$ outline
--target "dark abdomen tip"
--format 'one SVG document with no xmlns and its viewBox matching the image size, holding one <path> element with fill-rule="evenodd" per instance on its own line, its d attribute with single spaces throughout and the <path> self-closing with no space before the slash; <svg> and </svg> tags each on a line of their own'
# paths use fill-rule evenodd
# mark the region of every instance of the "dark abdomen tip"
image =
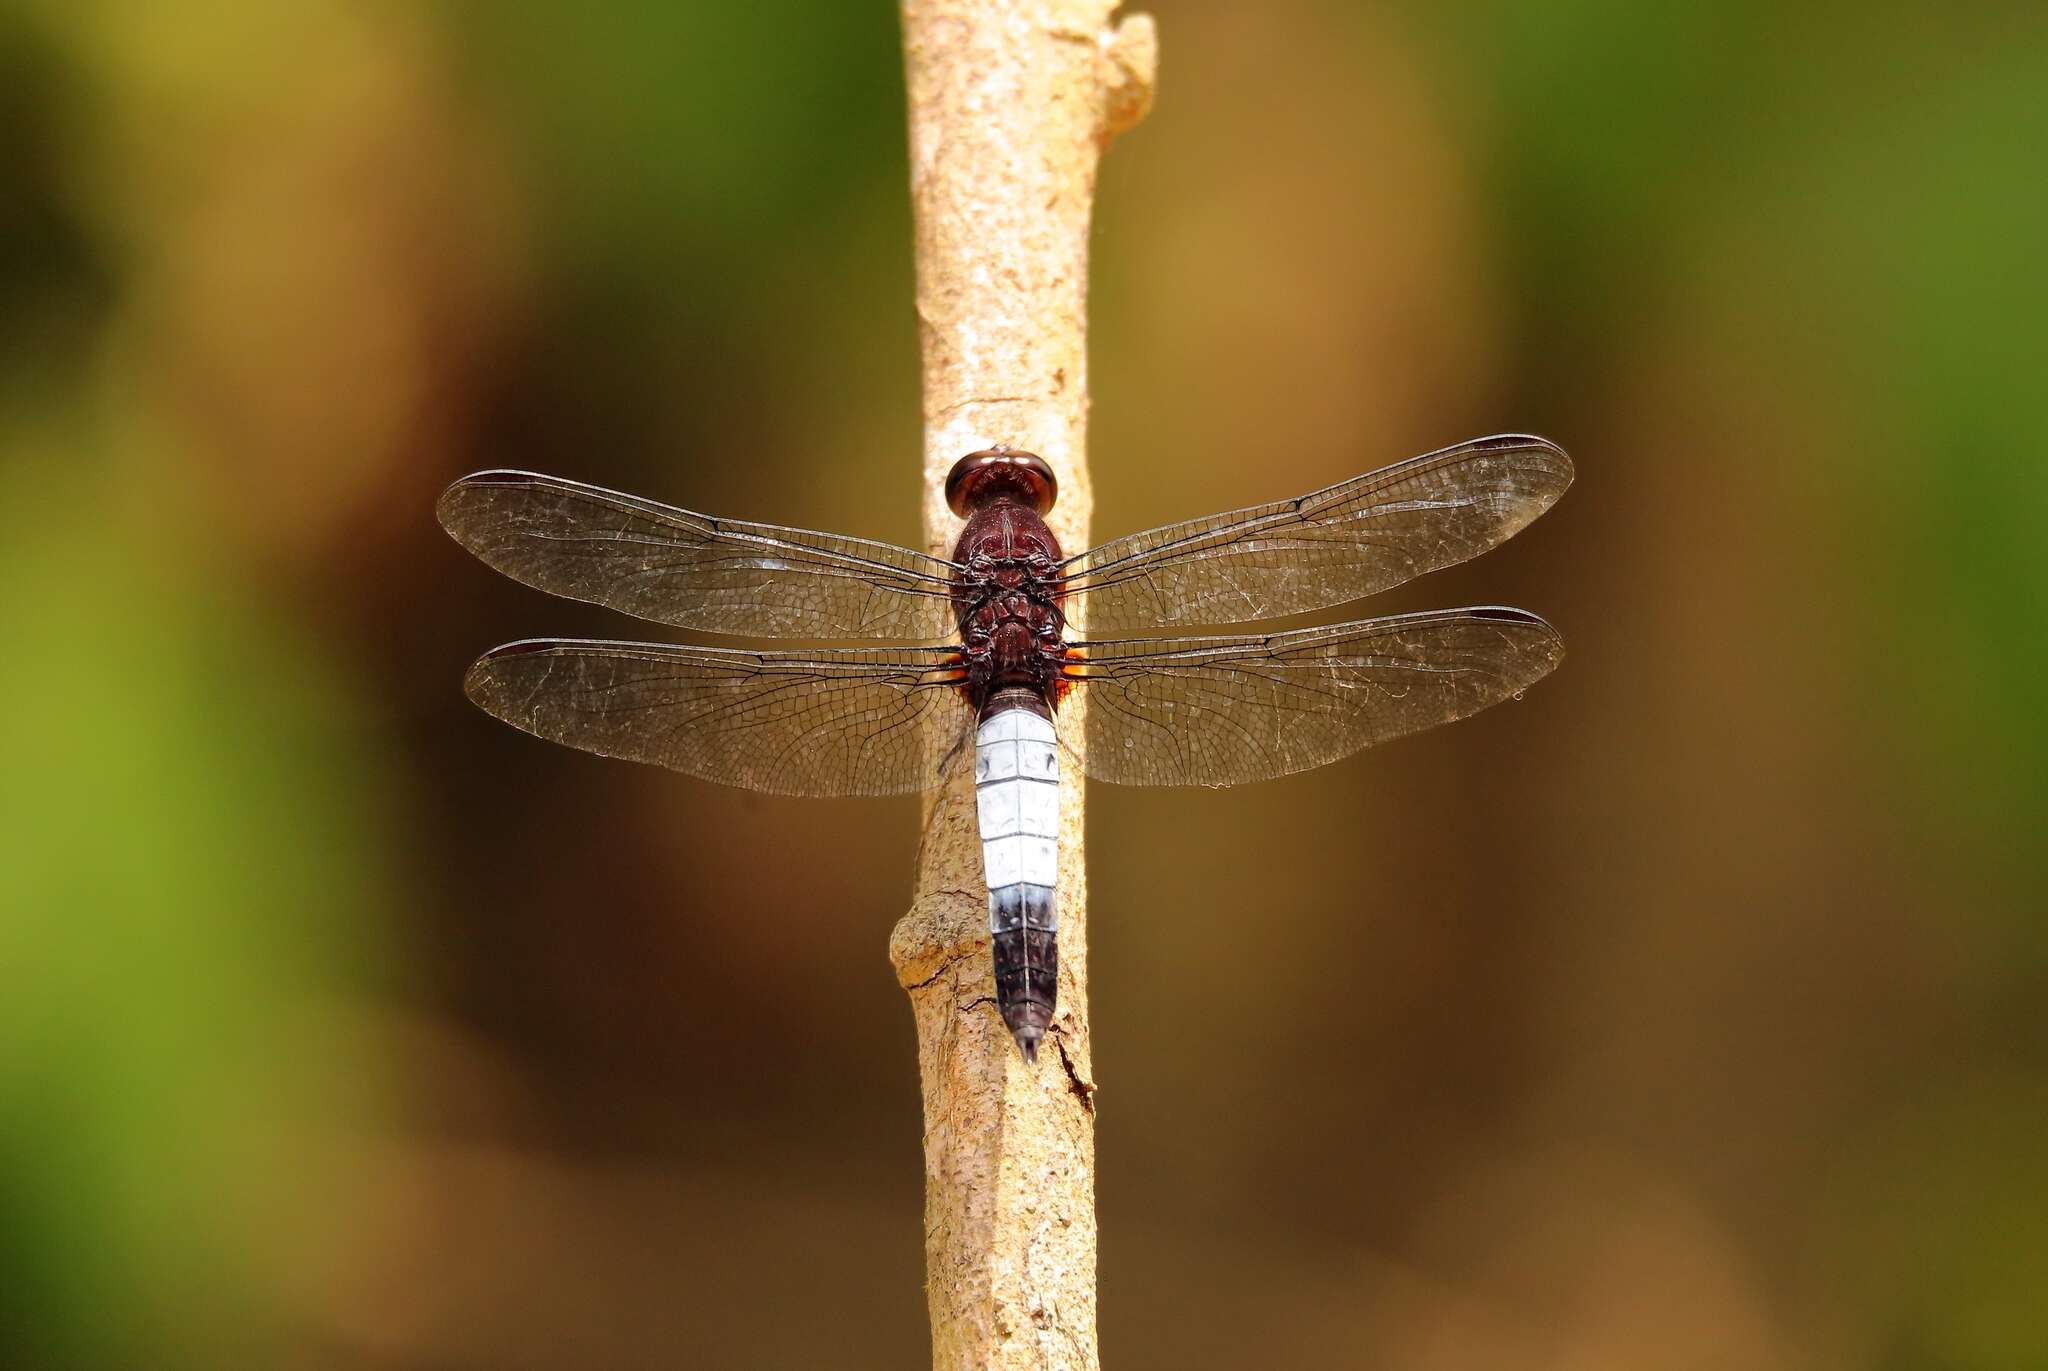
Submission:
<svg viewBox="0 0 2048 1371">
<path fill-rule="evenodd" d="M 1016 927 L 993 934 L 994 976 L 1000 1013 L 1028 1062 L 1035 1062 L 1037 1047 L 1050 1023 L 1055 1003 L 1057 979 L 1057 942 L 1054 930 L 1034 927 Z"/>
</svg>

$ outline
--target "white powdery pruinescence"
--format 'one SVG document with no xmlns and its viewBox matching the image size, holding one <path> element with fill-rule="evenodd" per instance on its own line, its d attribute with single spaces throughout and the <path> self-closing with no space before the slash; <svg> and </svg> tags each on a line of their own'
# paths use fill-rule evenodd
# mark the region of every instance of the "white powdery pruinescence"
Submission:
<svg viewBox="0 0 2048 1371">
<path fill-rule="evenodd" d="M 1049 904 L 1056 879 L 1059 805 L 1057 744 L 1051 722 L 1025 709 L 1009 709 L 983 720 L 976 735 L 976 778 L 979 825 L 984 847 L 985 874 L 992 894 L 1022 885 L 1038 887 Z M 1003 931 L 1002 923 L 992 923 L 992 931 Z"/>
</svg>

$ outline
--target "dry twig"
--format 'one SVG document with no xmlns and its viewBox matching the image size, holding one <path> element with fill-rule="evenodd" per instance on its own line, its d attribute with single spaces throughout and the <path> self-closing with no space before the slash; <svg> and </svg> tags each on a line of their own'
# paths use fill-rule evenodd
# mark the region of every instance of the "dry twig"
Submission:
<svg viewBox="0 0 2048 1371">
<path fill-rule="evenodd" d="M 1092 498 L 1085 459 L 1087 244 L 1098 157 L 1115 135 L 1138 120 L 1150 104 L 1157 42 L 1148 16 L 1109 26 L 1116 0 L 903 0 L 925 421 L 925 533 L 932 551 L 948 553 L 961 528 L 941 496 L 942 478 L 959 455 L 1002 442 L 1039 453 L 1056 469 L 1061 494 L 1048 522 L 1069 552 L 1085 546 Z M 993 1005 L 981 852 L 969 777 L 942 793 L 927 810 L 914 905 L 895 930 L 890 951 L 916 1016 L 924 1097 L 928 1295 L 936 1369 L 1097 1367 L 1092 1074 L 1086 1016 L 1086 916 L 1080 772 L 1069 765 L 1062 776 L 1059 1009 L 1036 1070 L 1026 1067 Z M 1070 741 L 1080 734 L 1071 699 L 1059 724 Z"/>
</svg>

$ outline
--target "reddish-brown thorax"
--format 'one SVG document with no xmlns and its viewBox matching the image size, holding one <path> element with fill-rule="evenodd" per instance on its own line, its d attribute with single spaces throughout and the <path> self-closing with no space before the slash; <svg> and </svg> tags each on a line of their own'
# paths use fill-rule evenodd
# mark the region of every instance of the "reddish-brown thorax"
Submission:
<svg viewBox="0 0 2048 1371">
<path fill-rule="evenodd" d="M 947 480 L 949 502 L 968 519 L 952 558 L 964 568 L 957 581 L 953 599 L 962 636 L 967 691 L 979 712 L 998 691 L 1028 691 L 1048 709 L 1058 700 L 1063 649 L 1061 549 L 1042 516 L 1056 497 L 1056 485 L 1047 464 L 1032 454 L 997 449 L 964 457 Z"/>
</svg>

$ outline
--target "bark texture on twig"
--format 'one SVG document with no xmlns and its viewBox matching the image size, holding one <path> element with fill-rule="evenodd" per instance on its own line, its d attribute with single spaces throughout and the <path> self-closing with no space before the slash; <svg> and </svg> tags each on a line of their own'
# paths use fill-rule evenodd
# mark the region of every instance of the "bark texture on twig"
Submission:
<svg viewBox="0 0 2048 1371">
<path fill-rule="evenodd" d="M 1038 453 L 1054 467 L 1061 490 L 1048 522 L 1069 553 L 1085 547 L 1092 500 L 1085 457 L 1087 245 L 1098 155 L 1149 107 L 1157 45 L 1148 16 L 1109 25 L 1116 0 L 903 0 L 924 402 L 924 526 L 931 550 L 949 554 L 960 530 L 940 487 L 957 457 L 1001 442 Z M 928 1295 L 936 1369 L 1097 1367 L 1092 1074 L 1086 1016 L 1087 937 L 1081 776 L 1071 762 L 1062 768 L 1059 1007 L 1035 1068 L 1027 1067 L 994 1007 L 986 903 L 971 776 L 964 773 L 927 808 L 913 907 L 895 929 L 890 952 L 916 1015 L 924 1102 Z M 1062 736 L 1077 744 L 1080 719 L 1071 697 L 1058 721 Z"/>
</svg>

